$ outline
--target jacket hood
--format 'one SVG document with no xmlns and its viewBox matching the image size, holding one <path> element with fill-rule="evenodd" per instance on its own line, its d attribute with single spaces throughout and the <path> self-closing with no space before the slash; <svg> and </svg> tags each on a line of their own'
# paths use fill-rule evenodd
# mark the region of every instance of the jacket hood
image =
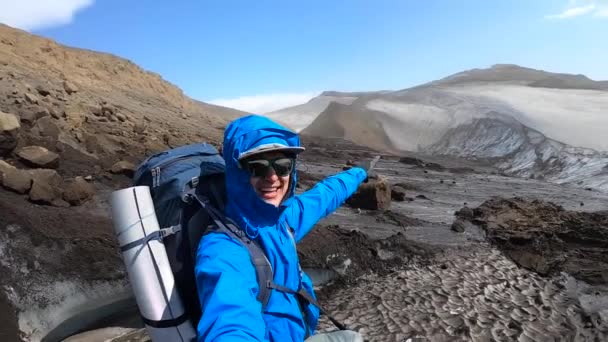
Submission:
<svg viewBox="0 0 608 342">
<path fill-rule="evenodd" d="M 284 200 L 282 205 L 278 208 L 265 202 L 259 198 L 249 181 L 249 174 L 239 166 L 239 158 L 257 148 L 270 145 L 283 145 L 289 148 L 300 147 L 300 140 L 297 134 L 269 119 L 258 115 L 250 115 L 236 120 L 230 123 L 225 130 L 223 146 L 223 155 L 226 166 L 226 184 L 227 194 L 226 215 L 237 222 L 241 228 L 252 238 L 257 237 L 257 230 L 262 227 L 276 224 L 278 218 L 284 209 L 288 200 Z M 297 172 L 295 166 L 291 175 L 287 198 L 293 197 L 297 180 Z"/>
</svg>

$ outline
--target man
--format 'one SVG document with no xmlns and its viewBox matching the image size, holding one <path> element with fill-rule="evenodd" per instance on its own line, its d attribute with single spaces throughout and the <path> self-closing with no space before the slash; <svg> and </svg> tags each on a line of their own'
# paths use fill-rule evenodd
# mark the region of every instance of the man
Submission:
<svg viewBox="0 0 608 342">
<path fill-rule="evenodd" d="M 356 191 L 358 187 L 367 177 L 367 167 L 355 167 L 324 180 L 303 194 L 294 195 L 297 178 L 296 163 L 298 154 L 304 151 L 297 134 L 264 117 L 252 115 L 234 121 L 225 130 L 223 153 L 226 164 L 226 179 L 227 199 L 225 215 L 235 221 L 247 236 L 261 245 L 273 269 L 274 283 L 295 291 L 303 288 L 314 297 L 313 285 L 309 277 L 301 271 L 296 249 L 296 245 L 320 219 L 331 213 Z M 319 311 L 314 305 L 302 303 L 295 294 L 273 290 L 269 301 L 263 312 L 261 303 L 256 299 L 259 290 L 254 267 L 247 249 L 238 241 L 223 233 L 211 233 L 204 236 L 199 245 L 196 262 L 195 273 L 203 314 L 198 326 L 199 341 L 272 341 L 276 342 L 301 341 L 313 334 L 318 321 Z M 311 341 L 362 341 L 360 334 L 350 331 L 341 331 L 332 335 L 322 336 L 313 336 Z"/>
</svg>

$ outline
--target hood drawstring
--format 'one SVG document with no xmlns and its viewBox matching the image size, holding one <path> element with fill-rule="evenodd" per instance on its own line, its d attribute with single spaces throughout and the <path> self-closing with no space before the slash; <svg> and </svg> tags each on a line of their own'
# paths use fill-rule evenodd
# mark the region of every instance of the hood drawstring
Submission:
<svg viewBox="0 0 608 342">
<path fill-rule="evenodd" d="M 243 217 L 243 218 L 245 225 L 245 232 L 250 239 L 253 240 L 257 239 L 258 235 L 259 237 L 259 232 L 258 230 L 253 228 L 249 223 L 249 220 L 245 217 Z M 250 226 L 251 228 L 251 234 L 250 231 Z"/>
</svg>

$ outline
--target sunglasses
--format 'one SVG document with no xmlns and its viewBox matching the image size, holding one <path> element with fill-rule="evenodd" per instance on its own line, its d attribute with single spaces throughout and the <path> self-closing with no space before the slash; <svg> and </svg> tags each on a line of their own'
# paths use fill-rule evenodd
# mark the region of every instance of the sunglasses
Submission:
<svg viewBox="0 0 608 342">
<path fill-rule="evenodd" d="M 292 171 L 295 163 L 295 159 L 291 158 L 283 157 L 272 159 L 259 159 L 244 161 L 243 164 L 244 169 L 253 177 L 265 177 L 269 173 L 271 168 L 274 169 L 275 173 L 280 177 L 284 177 L 289 175 Z"/>
</svg>

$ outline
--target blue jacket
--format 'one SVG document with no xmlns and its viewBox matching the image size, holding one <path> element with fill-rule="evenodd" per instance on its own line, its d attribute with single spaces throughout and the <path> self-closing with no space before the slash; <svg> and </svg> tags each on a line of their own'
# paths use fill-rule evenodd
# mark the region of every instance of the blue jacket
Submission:
<svg viewBox="0 0 608 342">
<path fill-rule="evenodd" d="M 226 184 L 228 193 L 226 215 L 234 220 L 252 238 L 259 238 L 273 269 L 275 283 L 297 291 L 302 286 L 314 295 L 312 283 L 309 277 L 300 271 L 295 242 L 301 240 L 320 219 L 333 212 L 354 192 L 367 175 L 363 168 L 354 168 L 329 177 L 304 193 L 294 196 L 297 173 L 294 167 L 288 197 L 278 208 L 259 199 L 249 182 L 249 174 L 238 166 L 238 155 L 259 145 L 277 142 L 290 146 L 300 146 L 299 137 L 293 132 L 265 118 L 251 115 L 234 121 L 227 127 L 224 138 L 223 153 L 226 164 Z M 261 304 L 256 298 L 259 290 L 255 272 L 248 250 L 237 241 L 222 233 L 209 233 L 201 240 L 197 253 L 195 270 L 198 292 L 204 314 L 198 324 L 198 341 L 271 341 L 276 342 L 303 341 L 307 327 L 311 333 L 315 330 L 319 315 L 318 309 L 311 304 L 306 308 L 309 319 L 305 323 L 295 295 L 273 290 L 267 306 L 263 313 Z M 289 225 L 294 231 L 295 241 L 287 229 Z"/>
</svg>

